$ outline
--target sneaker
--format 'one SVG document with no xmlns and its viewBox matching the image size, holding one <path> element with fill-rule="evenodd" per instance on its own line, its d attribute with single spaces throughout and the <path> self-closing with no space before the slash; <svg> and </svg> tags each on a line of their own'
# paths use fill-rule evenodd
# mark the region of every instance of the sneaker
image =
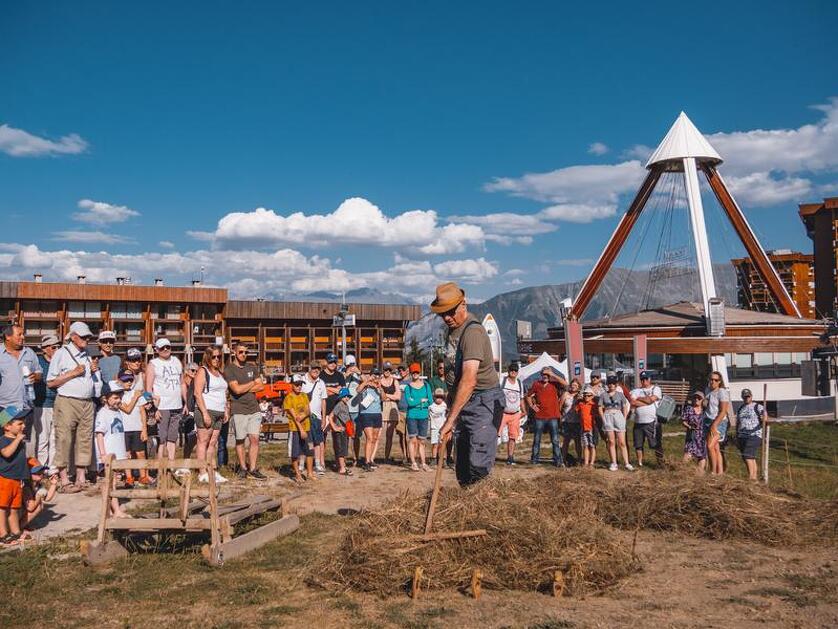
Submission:
<svg viewBox="0 0 838 629">
<path fill-rule="evenodd" d="M 511 466 L 517 465 L 516 464 L 513 458 L 507 458 L 506 463 L 506 465 Z"/>
<path fill-rule="evenodd" d="M 239 479 L 245 479 L 247 476 L 247 470 L 244 468 L 239 468 L 236 473 L 236 477 Z M 218 476 L 217 472 L 216 475 Z"/>
<path fill-rule="evenodd" d="M 208 481 L 208 473 L 206 472 L 202 472 L 198 477 L 198 482 L 203 483 L 207 483 Z"/>
<path fill-rule="evenodd" d="M 634 471 L 635 469 L 635 467 L 629 463 L 628 463 L 624 465 L 626 471 Z"/>
<path fill-rule="evenodd" d="M 191 470 L 187 468 L 178 468 L 174 473 L 175 477 L 180 477 L 187 476 L 191 474 Z"/>
<path fill-rule="evenodd" d="M 321 468 L 315 468 L 315 474 L 318 476 L 322 476 L 326 474 L 325 469 Z"/>
<path fill-rule="evenodd" d="M 378 465 L 374 463 L 370 463 L 369 466 L 371 470 L 375 470 L 378 469 L 379 466 Z"/>
<path fill-rule="evenodd" d="M 421 471 L 418 465 L 414 462 L 411 466 L 410 469 L 415 472 Z"/>
<path fill-rule="evenodd" d="M 267 476 L 265 475 L 257 469 L 256 469 L 249 471 L 248 476 L 259 480 L 263 480 L 267 479 Z"/>
<path fill-rule="evenodd" d="M 616 463 L 611 463 L 609 467 L 609 471 L 615 472 L 613 471 L 618 471 L 618 464 Z"/>
<path fill-rule="evenodd" d="M 215 472 L 215 482 L 218 484 L 228 482 L 228 479 L 221 475 L 217 472 Z"/>
<path fill-rule="evenodd" d="M 426 464 L 422 464 L 421 469 L 426 472 L 430 472 L 433 470 Z"/>
</svg>

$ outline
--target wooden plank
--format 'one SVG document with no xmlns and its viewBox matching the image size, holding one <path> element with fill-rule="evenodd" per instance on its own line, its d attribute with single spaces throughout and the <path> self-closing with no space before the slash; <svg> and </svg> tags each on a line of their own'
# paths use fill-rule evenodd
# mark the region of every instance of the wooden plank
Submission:
<svg viewBox="0 0 838 629">
<path fill-rule="evenodd" d="M 114 461 L 114 470 L 129 470 L 160 469 L 161 465 L 164 469 L 175 470 L 181 468 L 196 470 L 201 470 L 207 464 L 197 459 L 123 459 Z"/>
<path fill-rule="evenodd" d="M 203 509 L 207 506 L 207 500 L 191 500 L 187 506 L 187 510 L 188 514 L 192 514 Z M 164 517 L 174 517 L 179 515 L 181 511 L 181 505 L 168 508 L 164 510 Z M 143 517 L 151 517 L 149 516 L 140 516 Z"/>
<path fill-rule="evenodd" d="M 106 459 L 104 481 L 102 491 L 101 512 L 99 521 L 97 541 L 100 545 L 105 543 L 106 527 L 110 506 L 110 501 L 113 483 L 113 470 L 114 454 L 109 454 Z"/>
<path fill-rule="evenodd" d="M 180 519 L 185 522 L 189 514 L 190 491 L 192 482 L 192 476 L 191 474 L 185 478 L 187 479 L 181 487 L 179 507 L 180 507 L 179 511 Z"/>
<path fill-rule="evenodd" d="M 259 515 L 267 511 L 281 508 L 281 501 L 277 500 L 269 500 L 269 501 L 257 503 L 248 508 L 235 511 L 224 516 L 231 525 L 233 525 L 243 520 L 256 515 Z"/>
<path fill-rule="evenodd" d="M 211 523 L 207 518 L 189 518 L 184 521 L 177 518 L 110 518 L 106 525 L 108 530 L 152 531 L 165 530 L 204 531 L 210 529 Z"/>
<path fill-rule="evenodd" d="M 411 535 L 398 537 L 394 538 L 394 540 L 409 542 L 426 542 L 474 537 L 480 537 L 488 534 L 487 530 L 483 529 L 471 530 L 453 532 L 447 532 L 424 534 Z"/>
<path fill-rule="evenodd" d="M 164 496 L 161 495 L 162 488 L 151 488 L 149 489 L 124 489 L 112 490 L 110 494 L 113 497 L 135 499 L 163 499 L 178 498 L 180 495 L 180 488 L 172 488 L 166 491 Z M 210 495 L 210 489 L 201 487 L 190 489 L 191 496 L 198 498 L 208 498 Z"/>
<path fill-rule="evenodd" d="M 193 303 L 202 303 L 225 304 L 228 300 L 227 289 L 199 287 L 176 287 L 105 284 L 87 284 L 43 282 L 18 282 L 17 297 L 26 299 L 89 301 L 166 302 L 174 304 Z"/>
<path fill-rule="evenodd" d="M 221 566 L 227 561 L 239 557 L 268 543 L 281 536 L 288 535 L 297 529 L 300 523 L 298 515 L 292 514 L 265 525 L 222 544 L 214 545 L 204 552 L 204 555 L 212 565 Z"/>
<path fill-rule="evenodd" d="M 273 500 L 270 496 L 264 495 L 255 495 L 235 502 L 222 504 L 218 505 L 218 515 L 224 515 L 239 510 L 247 508 L 253 505 Z"/>
</svg>

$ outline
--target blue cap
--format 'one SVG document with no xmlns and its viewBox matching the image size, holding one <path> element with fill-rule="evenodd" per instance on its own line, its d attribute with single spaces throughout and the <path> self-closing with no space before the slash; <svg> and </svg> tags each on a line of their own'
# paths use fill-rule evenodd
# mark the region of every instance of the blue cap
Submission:
<svg viewBox="0 0 838 629">
<path fill-rule="evenodd" d="M 640 372 L 639 376 L 641 380 L 644 379 L 651 379 L 652 375 L 653 374 L 649 371 L 644 370 Z"/>
<path fill-rule="evenodd" d="M 344 387 L 339 390 L 338 395 L 339 398 L 351 397 L 351 393 L 348 388 Z"/>
<path fill-rule="evenodd" d="M 327 354 L 325 359 L 327 363 L 334 363 L 338 362 L 338 358 L 336 354 L 335 354 L 331 352 Z"/>
<path fill-rule="evenodd" d="M 4 408 L 0 408 L 0 427 L 4 426 L 8 423 L 16 419 L 20 419 L 26 416 L 29 413 L 24 409 L 20 409 L 14 406 L 8 406 Z"/>
</svg>

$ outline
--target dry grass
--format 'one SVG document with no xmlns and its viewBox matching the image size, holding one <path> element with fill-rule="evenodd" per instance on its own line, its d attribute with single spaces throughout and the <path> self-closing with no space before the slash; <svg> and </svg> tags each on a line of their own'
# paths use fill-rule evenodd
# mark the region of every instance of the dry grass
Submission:
<svg viewBox="0 0 838 629">
<path fill-rule="evenodd" d="M 343 540 L 338 553 L 312 571 L 309 582 L 338 589 L 368 592 L 384 596 L 407 590 L 416 566 L 424 568 L 423 589 L 463 588 L 468 585 L 474 567 L 483 570 L 483 587 L 498 589 L 541 590 L 549 588 L 556 570 L 564 573 L 567 595 L 578 596 L 608 588 L 640 568 L 633 551 L 632 537 L 638 530 L 669 531 L 715 540 L 740 539 L 775 546 L 817 542 L 836 544 L 836 502 L 816 501 L 771 491 L 746 482 L 725 478 L 699 477 L 690 469 L 670 470 L 612 477 L 583 470 L 548 473 L 528 480 L 489 479 L 470 489 L 443 488 L 433 528 L 438 532 L 484 529 L 489 533 L 483 537 L 422 543 L 405 537 L 422 531 L 427 500 L 408 493 L 377 510 L 359 513 Z"/>
</svg>

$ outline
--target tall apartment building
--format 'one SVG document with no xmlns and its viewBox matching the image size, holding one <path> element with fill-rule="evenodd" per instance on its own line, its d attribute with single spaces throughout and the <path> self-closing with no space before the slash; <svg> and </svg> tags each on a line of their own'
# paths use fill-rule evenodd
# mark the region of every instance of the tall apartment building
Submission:
<svg viewBox="0 0 838 629">
<path fill-rule="evenodd" d="M 813 240 L 815 291 L 815 304 L 818 315 L 824 317 L 838 317 L 838 197 L 825 198 L 822 203 L 799 204 L 799 215 L 807 230 L 807 235 Z"/>
<path fill-rule="evenodd" d="M 159 280 L 152 286 L 134 285 L 122 277 L 114 284 L 89 284 L 80 277 L 78 283 L 50 283 L 37 274 L 34 282 L 0 282 L 0 320 L 17 322 L 24 327 L 27 344 L 37 349 L 41 336 L 48 333 L 64 336 L 74 320 L 86 321 L 95 335 L 103 329 L 116 332 L 116 352 L 121 355 L 130 347 L 138 347 L 151 358 L 154 340 L 165 337 L 171 342 L 174 354 L 182 359 L 194 358 L 198 362 L 206 346 L 221 345 L 228 356 L 232 341 L 241 340 L 248 344 L 252 359 L 271 374 L 303 371 L 312 360 L 322 360 L 330 350 L 339 354 L 342 343 L 341 329 L 332 325 L 341 305 L 333 303 L 255 301 L 229 301 L 226 289 L 205 287 L 197 283 L 190 287 L 168 287 Z M 362 369 L 366 370 L 385 361 L 400 364 L 404 350 L 404 335 L 408 323 L 423 316 L 419 305 L 348 304 L 348 314 L 354 315 L 356 324 L 348 328 L 345 340 L 348 352 L 355 354 Z"/>
<path fill-rule="evenodd" d="M 787 250 L 768 251 L 768 256 L 790 296 L 797 305 L 802 317 L 810 319 L 816 318 L 815 307 L 813 255 Z M 764 312 L 780 312 L 777 307 L 771 294 L 750 257 L 731 260 L 737 275 L 738 301 L 741 308 Z"/>
</svg>

